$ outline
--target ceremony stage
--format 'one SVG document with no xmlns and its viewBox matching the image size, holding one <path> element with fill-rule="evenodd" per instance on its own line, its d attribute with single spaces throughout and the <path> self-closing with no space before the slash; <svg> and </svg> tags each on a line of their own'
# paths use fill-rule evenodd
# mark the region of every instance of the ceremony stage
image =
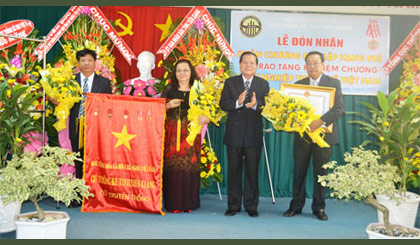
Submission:
<svg viewBox="0 0 420 245">
<path fill-rule="evenodd" d="M 291 198 L 276 198 L 276 204 L 272 204 L 271 197 L 260 197 L 260 204 L 258 210 L 260 214 L 258 218 L 250 218 L 244 210 L 233 217 L 223 216 L 226 209 L 226 195 L 221 196 L 224 200 L 220 201 L 218 195 L 204 194 L 201 198 L 201 207 L 191 213 L 185 213 L 179 214 L 167 213 L 163 216 L 155 214 L 119 213 L 81 213 L 80 208 L 72 209 L 60 204 L 60 210 L 68 213 L 71 218 L 68 224 L 67 239 L 368 239 L 365 230 L 366 226 L 377 219 L 376 211 L 373 207 L 362 202 L 353 201 L 347 202 L 328 198 L 326 212 L 329 216 L 328 222 L 319 221 L 311 212 L 310 205 L 306 205 L 302 214 L 289 218 L 283 217 L 283 213 L 287 208 Z M 56 203 L 51 199 L 46 199 L 40 205 L 47 210 L 56 210 Z M 0 234 L 1 239 L 15 239 L 15 232 Z M 33 206 L 27 202 L 22 205 L 22 212 L 32 211 Z M 415 226 L 419 228 L 419 214 Z M 312 199 L 308 199 L 307 203 L 311 203 Z"/>
</svg>

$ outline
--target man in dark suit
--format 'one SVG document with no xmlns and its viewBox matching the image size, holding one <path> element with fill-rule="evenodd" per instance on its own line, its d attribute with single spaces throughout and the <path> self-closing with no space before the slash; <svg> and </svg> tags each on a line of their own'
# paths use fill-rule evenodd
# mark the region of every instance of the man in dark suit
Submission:
<svg viewBox="0 0 420 245">
<path fill-rule="evenodd" d="M 293 198 L 288 209 L 283 216 L 290 217 L 300 214 L 305 203 L 305 189 L 307 170 L 312 155 L 314 182 L 312 209 L 313 213 L 319 220 L 327 221 L 328 217 L 325 211 L 325 188 L 318 183 L 318 175 L 322 176 L 328 174 L 327 170 L 321 166 L 330 161 L 332 151 L 331 147 L 326 148 L 322 148 L 312 141 L 306 133 L 303 137 L 296 133 L 294 144 L 294 168 L 293 191 Z M 324 57 L 322 53 L 315 51 L 311 51 L 305 57 L 306 67 L 309 77 L 303 79 L 296 82 L 296 84 L 300 84 L 316 86 L 333 87 L 336 89 L 333 107 L 318 119 L 312 122 L 309 127 L 312 132 L 320 127 L 329 125 L 333 122 L 333 132 L 325 134 L 324 140 L 331 146 L 339 143 L 338 131 L 337 126 L 337 121 L 344 111 L 344 104 L 340 81 L 322 73 L 324 66 Z"/>
<path fill-rule="evenodd" d="M 228 209 L 225 213 L 226 216 L 232 216 L 241 210 L 242 202 L 242 197 L 245 209 L 250 217 L 258 217 L 257 209 L 259 197 L 258 175 L 258 171 L 261 149 L 263 142 L 263 122 L 261 114 L 261 106 L 265 105 L 264 97 L 269 93 L 269 85 L 267 81 L 255 75 L 258 65 L 258 58 L 253 52 L 244 52 L 240 58 L 240 65 L 241 75 L 229 78 L 225 82 L 220 101 L 220 107 L 224 110 L 228 112 L 228 116 L 224 138 L 224 143 L 227 147 L 228 165 Z M 242 192 L 242 176 L 243 168 L 245 169 L 244 189 Z"/>
<path fill-rule="evenodd" d="M 110 81 L 107 79 L 94 73 L 96 58 L 96 54 L 93 50 L 85 49 L 77 52 L 76 57 L 78 61 L 78 65 L 80 73 L 76 75 L 76 80 L 79 84 L 82 89 L 82 93 L 106 93 L 111 94 L 112 90 L 111 89 Z M 85 97 L 86 96 L 82 95 L 83 99 L 80 103 L 75 104 L 70 111 L 69 128 L 69 135 L 72 147 L 73 152 L 80 152 L 82 160 L 84 156 L 84 147 L 79 147 L 79 127 L 81 122 L 80 118 L 84 118 L 84 106 L 80 106 L 85 102 Z M 76 178 L 82 179 L 83 175 L 83 162 L 77 161 L 75 162 L 76 174 Z"/>
</svg>

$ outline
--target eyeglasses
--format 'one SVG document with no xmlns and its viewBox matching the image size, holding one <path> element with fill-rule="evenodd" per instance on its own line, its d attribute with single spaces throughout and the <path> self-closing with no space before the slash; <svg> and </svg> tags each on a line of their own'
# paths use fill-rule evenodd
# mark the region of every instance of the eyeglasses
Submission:
<svg viewBox="0 0 420 245">
<path fill-rule="evenodd" d="M 192 70 L 176 70 L 176 73 L 187 73 L 191 71 Z"/>
<path fill-rule="evenodd" d="M 313 66 L 316 67 L 322 64 L 323 63 L 306 63 L 306 66 L 309 67 Z"/>
</svg>

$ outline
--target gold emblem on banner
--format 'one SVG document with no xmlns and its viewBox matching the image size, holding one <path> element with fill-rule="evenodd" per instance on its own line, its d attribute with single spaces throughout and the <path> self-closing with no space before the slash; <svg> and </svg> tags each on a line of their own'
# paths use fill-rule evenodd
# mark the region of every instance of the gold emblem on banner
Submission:
<svg viewBox="0 0 420 245">
<path fill-rule="evenodd" d="M 133 35 L 132 28 L 132 21 L 130 17 L 131 16 L 129 16 L 123 12 L 117 12 L 120 14 L 124 16 L 127 21 L 127 26 L 126 26 L 121 23 L 121 19 L 117 19 L 115 22 L 115 24 L 123 30 L 122 32 L 118 32 L 118 33 L 120 36 L 124 36 L 128 34 L 128 35 L 132 36 Z"/>
<path fill-rule="evenodd" d="M 172 21 L 170 14 L 168 14 L 165 24 L 153 24 L 158 28 L 162 31 L 162 32 L 161 36 L 160 41 L 161 42 L 166 38 L 170 36 L 170 34 L 171 34 L 169 29 L 173 22 Z"/>
<path fill-rule="evenodd" d="M 246 16 L 241 20 L 239 28 L 242 34 L 247 37 L 251 38 L 255 37 L 260 33 L 262 29 L 262 25 L 260 20 L 257 17 L 253 16 Z"/>
<path fill-rule="evenodd" d="M 130 141 L 131 140 L 137 136 L 133 134 L 128 134 L 127 129 L 125 123 L 121 132 L 121 133 L 116 132 L 112 132 L 112 133 L 118 140 L 114 148 L 116 148 L 122 145 L 126 146 L 129 150 L 131 150 Z"/>
</svg>

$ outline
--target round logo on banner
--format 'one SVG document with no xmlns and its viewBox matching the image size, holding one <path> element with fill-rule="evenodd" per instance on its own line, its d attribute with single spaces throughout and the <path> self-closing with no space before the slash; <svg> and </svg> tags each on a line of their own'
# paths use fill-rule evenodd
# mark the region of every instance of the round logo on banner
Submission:
<svg viewBox="0 0 420 245">
<path fill-rule="evenodd" d="M 262 29 L 262 25 L 260 20 L 257 17 L 253 16 L 247 16 L 243 18 L 240 23 L 240 30 L 243 35 L 250 38 L 256 37 L 260 33 Z"/>
</svg>

